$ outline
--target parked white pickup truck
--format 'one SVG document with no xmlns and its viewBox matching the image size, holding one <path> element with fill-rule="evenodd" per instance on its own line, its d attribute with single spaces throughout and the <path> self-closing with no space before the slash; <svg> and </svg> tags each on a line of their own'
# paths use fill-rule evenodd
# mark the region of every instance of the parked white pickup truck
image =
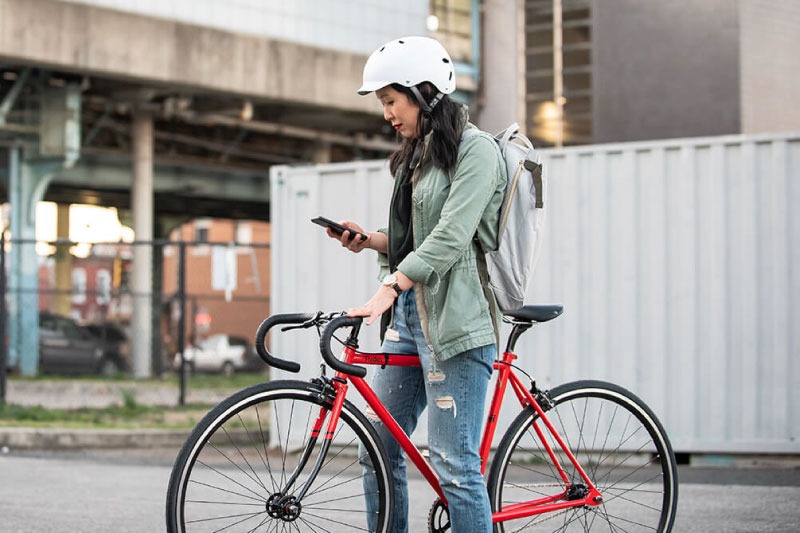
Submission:
<svg viewBox="0 0 800 533">
<path fill-rule="evenodd" d="M 259 358 L 252 350 L 246 339 L 225 334 L 215 334 L 198 341 L 195 345 L 187 347 L 184 354 L 187 368 L 190 372 L 219 372 L 227 376 L 231 376 L 237 371 L 250 371 L 263 369 L 265 365 L 259 363 Z M 180 357 L 175 357 L 175 369 L 180 370 Z"/>
</svg>

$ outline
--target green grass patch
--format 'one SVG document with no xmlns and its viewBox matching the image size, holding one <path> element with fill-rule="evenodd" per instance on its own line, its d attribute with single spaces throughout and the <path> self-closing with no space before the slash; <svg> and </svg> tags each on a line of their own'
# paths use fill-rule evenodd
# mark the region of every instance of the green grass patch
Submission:
<svg viewBox="0 0 800 533">
<path fill-rule="evenodd" d="M 198 373 L 185 377 L 186 388 L 224 390 L 240 390 L 255 384 L 269 381 L 269 372 L 239 372 L 230 377 L 226 377 L 219 374 L 207 373 Z M 127 382 L 148 385 L 170 385 L 178 387 L 180 382 L 177 374 L 170 373 L 161 378 L 145 379 L 134 379 L 124 374 L 118 374 L 110 378 L 93 375 L 65 376 L 48 374 L 35 377 L 27 377 L 17 376 L 9 377 L 9 381 L 46 382 L 109 382 L 123 386 Z"/>
<path fill-rule="evenodd" d="M 0 427 L 68 428 L 73 429 L 139 429 L 143 428 L 158 429 L 190 429 L 201 419 L 210 408 L 204 405 L 190 405 L 178 407 L 154 407 L 137 404 L 133 395 L 123 397 L 124 404 L 103 408 L 53 409 L 40 406 L 25 406 L 0 402 Z"/>
<path fill-rule="evenodd" d="M 48 383 L 64 383 L 77 381 L 85 383 L 113 383 L 114 388 L 119 390 L 121 404 L 102 408 L 87 407 L 70 409 L 52 408 L 40 406 L 27 406 L 0 402 L 0 427 L 25 427 L 86 429 L 141 428 L 168 429 L 191 429 L 213 407 L 213 403 L 201 405 L 169 406 L 152 406 L 139 403 L 136 396 L 137 386 L 161 386 L 174 387 L 176 398 L 179 390 L 179 377 L 171 373 L 162 379 L 136 380 L 129 377 L 119 377 L 111 380 L 95 376 L 67 376 L 13 377 L 8 381 L 37 382 L 46 387 Z M 187 393 L 193 390 L 211 390 L 231 393 L 269 380 L 268 372 L 250 373 L 241 372 L 230 377 L 214 374 L 197 373 L 186 378 L 185 385 Z"/>
<path fill-rule="evenodd" d="M 218 374 L 204 373 L 196 373 L 187 377 L 185 383 L 187 388 L 205 389 L 240 390 L 269 380 L 269 376 L 268 372 L 249 373 L 239 372 L 230 377 L 226 377 Z M 179 379 L 177 375 L 171 374 L 159 383 L 169 383 L 173 384 L 177 387 L 179 384 Z"/>
</svg>

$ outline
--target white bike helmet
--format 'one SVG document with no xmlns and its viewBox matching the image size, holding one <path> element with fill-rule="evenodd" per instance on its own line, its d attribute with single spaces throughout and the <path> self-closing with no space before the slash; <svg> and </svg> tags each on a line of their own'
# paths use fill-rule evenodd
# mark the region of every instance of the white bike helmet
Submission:
<svg viewBox="0 0 800 533">
<path fill-rule="evenodd" d="M 427 37 L 411 36 L 390 41 L 371 54 L 366 63 L 363 72 L 363 83 L 357 94 L 365 95 L 394 83 L 414 89 L 418 84 L 427 81 L 434 85 L 440 93 L 451 94 L 456 88 L 455 70 L 450 56 L 443 46 L 437 40 Z M 440 96 L 434 100 L 438 102 Z"/>
</svg>

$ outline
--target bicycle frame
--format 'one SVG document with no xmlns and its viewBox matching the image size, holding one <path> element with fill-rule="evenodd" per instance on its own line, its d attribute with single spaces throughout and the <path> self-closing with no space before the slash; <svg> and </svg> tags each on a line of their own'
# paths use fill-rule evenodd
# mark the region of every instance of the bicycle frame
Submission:
<svg viewBox="0 0 800 533">
<path fill-rule="evenodd" d="M 502 511 L 493 513 L 492 520 L 498 522 L 583 506 L 599 506 L 602 502 L 602 496 L 549 420 L 535 395 L 539 392 L 532 386 L 533 391 L 529 390 L 512 370 L 512 365 L 517 356 L 509 351 L 505 351 L 500 359 L 494 363 L 497 378 L 480 446 L 481 470 L 485 472 L 505 393 L 509 383 L 522 408 L 531 406 L 540 418 L 532 424 L 535 432 L 566 487 L 562 492 L 526 502 L 506 506 Z M 344 400 L 349 389 L 348 382 L 352 383 L 378 418 L 386 427 L 441 500 L 446 503 L 446 498 L 441 488 L 438 477 L 429 462 L 412 442 L 379 399 L 365 379 L 337 371 L 331 383 L 335 391 L 333 405 L 327 410 L 330 414 L 324 438 L 330 441 L 336 429 Z M 359 352 L 353 345 L 345 344 L 343 360 L 348 364 L 419 367 L 419 358 L 415 355 L 371 353 Z M 552 437 L 579 474 L 587 490 L 583 497 L 570 497 L 569 490 L 573 484 L 545 435 L 545 429 Z M 318 436 L 327 415 L 323 409 L 313 433 Z M 546 428 L 540 427 L 540 421 Z"/>
</svg>

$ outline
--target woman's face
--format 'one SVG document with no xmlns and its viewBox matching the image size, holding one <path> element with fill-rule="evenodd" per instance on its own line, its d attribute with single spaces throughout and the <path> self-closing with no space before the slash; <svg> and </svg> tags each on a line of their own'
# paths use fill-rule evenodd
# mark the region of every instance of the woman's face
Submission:
<svg viewBox="0 0 800 533">
<path fill-rule="evenodd" d="M 377 90 L 376 95 L 383 108 L 385 120 L 391 123 L 395 130 L 405 138 L 409 139 L 418 137 L 418 119 L 420 108 L 408 98 L 406 94 L 400 92 L 390 86 Z"/>
</svg>

